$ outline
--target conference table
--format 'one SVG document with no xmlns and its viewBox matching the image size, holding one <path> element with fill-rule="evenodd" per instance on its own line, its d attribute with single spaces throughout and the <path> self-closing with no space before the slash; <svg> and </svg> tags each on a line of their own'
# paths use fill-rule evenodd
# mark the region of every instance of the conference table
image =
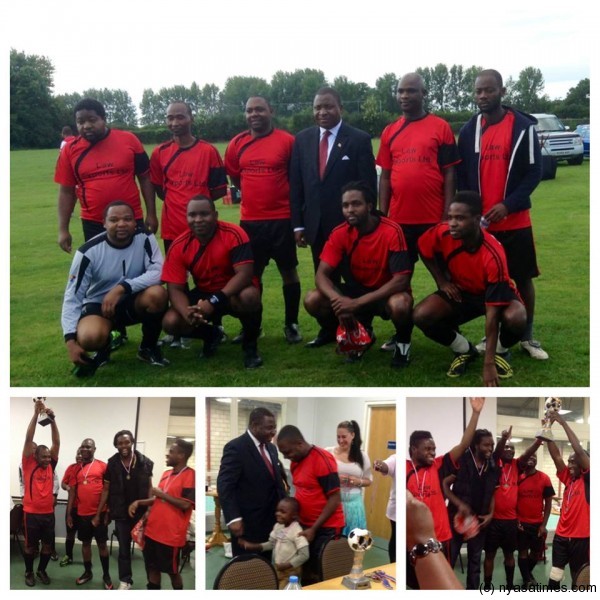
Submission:
<svg viewBox="0 0 600 600">
<path fill-rule="evenodd" d="M 318 583 L 302 587 L 303 590 L 345 590 L 349 589 L 342 585 L 343 576 L 323 581 Z M 390 563 L 383 565 L 370 568 L 364 570 L 365 575 L 381 570 L 395 578 L 396 576 L 396 563 Z M 383 585 L 381 581 L 371 580 L 371 590 L 389 590 Z M 393 582 L 389 582 L 395 591 L 397 585 Z"/>
</svg>

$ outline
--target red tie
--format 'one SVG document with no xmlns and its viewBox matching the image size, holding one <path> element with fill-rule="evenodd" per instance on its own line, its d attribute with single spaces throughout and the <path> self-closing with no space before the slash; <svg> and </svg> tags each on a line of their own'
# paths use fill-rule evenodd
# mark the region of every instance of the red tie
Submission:
<svg viewBox="0 0 600 600">
<path fill-rule="evenodd" d="M 272 477 L 275 478 L 275 475 L 273 466 L 271 462 L 267 456 L 265 449 L 265 446 L 262 442 L 259 446 L 262 457 Z"/>
<path fill-rule="evenodd" d="M 330 130 L 325 130 L 321 139 L 319 147 L 319 169 L 320 179 L 323 179 L 327 163 L 328 151 L 328 139 L 331 134 Z"/>
</svg>

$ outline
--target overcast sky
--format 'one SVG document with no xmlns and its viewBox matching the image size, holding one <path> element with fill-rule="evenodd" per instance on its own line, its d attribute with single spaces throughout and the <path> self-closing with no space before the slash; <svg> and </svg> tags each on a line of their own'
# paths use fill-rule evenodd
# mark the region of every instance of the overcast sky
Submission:
<svg viewBox="0 0 600 600">
<path fill-rule="evenodd" d="M 269 81 L 276 71 L 303 68 L 321 68 L 330 82 L 339 75 L 374 86 L 376 78 L 390 71 L 400 75 L 419 67 L 432 67 L 439 63 L 496 68 L 506 78 L 517 78 L 520 71 L 530 65 L 541 69 L 545 80 L 545 92 L 552 98 L 564 97 L 568 90 L 590 74 L 590 37 L 582 32 L 591 19 L 581 12 L 586 9 L 570 10 L 568 3 L 551 0 L 507 0 L 494 4 L 470 1 L 409 3 L 398 0 L 322 0 L 282 1 L 260 0 L 103 0 L 99 2 L 22 0 L 2 3 L 2 19 L 7 30 L 3 41 L 16 50 L 48 57 L 55 67 L 55 93 L 81 92 L 88 88 L 126 89 L 137 106 L 146 87 L 157 91 L 164 86 L 214 83 L 222 89 L 227 78 L 234 75 L 259 76 Z"/>
</svg>

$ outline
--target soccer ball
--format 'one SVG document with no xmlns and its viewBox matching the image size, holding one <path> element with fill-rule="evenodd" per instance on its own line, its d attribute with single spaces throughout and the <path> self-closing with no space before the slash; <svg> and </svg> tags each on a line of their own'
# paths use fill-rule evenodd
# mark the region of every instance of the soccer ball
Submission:
<svg viewBox="0 0 600 600">
<path fill-rule="evenodd" d="M 351 530 L 348 536 L 348 544 L 353 551 L 358 552 L 364 552 L 368 550 L 373 545 L 373 540 L 370 531 L 364 529 L 356 528 Z"/>
<path fill-rule="evenodd" d="M 554 397 L 550 397 L 546 399 L 545 406 L 546 413 L 552 412 L 556 412 L 560 411 L 562 407 L 562 403 L 560 398 Z"/>
</svg>

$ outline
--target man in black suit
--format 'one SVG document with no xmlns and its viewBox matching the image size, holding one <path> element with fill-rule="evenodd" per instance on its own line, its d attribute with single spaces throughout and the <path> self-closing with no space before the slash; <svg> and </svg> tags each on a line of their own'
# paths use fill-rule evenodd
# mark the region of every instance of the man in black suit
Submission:
<svg viewBox="0 0 600 600">
<path fill-rule="evenodd" d="M 282 468 L 279 461 L 276 446 L 271 442 L 276 432 L 276 417 L 267 409 L 260 407 L 250 412 L 248 430 L 242 435 L 225 444 L 217 481 L 217 489 L 225 520 L 232 535 L 232 552 L 235 557 L 246 552 L 238 542 L 238 538 L 257 543 L 266 541 L 275 523 L 275 507 L 286 494 L 282 477 Z"/>
<path fill-rule="evenodd" d="M 313 113 L 317 125 L 303 130 L 296 136 L 292 152 L 290 171 L 290 195 L 292 223 L 297 245 L 301 247 L 311 246 L 312 255 L 315 273 L 318 267 L 321 251 L 332 230 L 344 220 L 341 209 L 341 188 L 351 181 L 365 180 L 376 193 L 377 179 L 370 135 L 344 123 L 341 118 L 342 106 L 340 97 L 336 90 L 330 87 L 323 87 L 317 91 L 313 104 Z M 316 338 L 307 344 L 308 347 L 318 347 L 335 340 L 335 331 L 321 330 Z"/>
</svg>

